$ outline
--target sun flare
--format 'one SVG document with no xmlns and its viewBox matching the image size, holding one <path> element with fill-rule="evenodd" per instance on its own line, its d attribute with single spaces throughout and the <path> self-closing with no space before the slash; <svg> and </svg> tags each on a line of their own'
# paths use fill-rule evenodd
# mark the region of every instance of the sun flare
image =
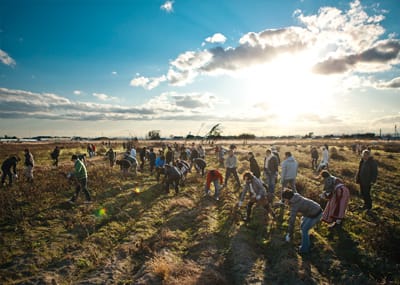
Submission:
<svg viewBox="0 0 400 285">
<path fill-rule="evenodd" d="M 288 124 L 298 119 L 301 115 L 305 114 L 326 115 L 326 111 L 325 107 L 335 89 L 332 80 L 313 74 L 311 70 L 313 60 L 304 56 L 287 56 L 282 57 L 275 61 L 246 70 L 245 77 L 244 91 L 247 98 L 251 99 L 254 103 L 264 106 L 263 111 L 272 114 L 276 114 L 279 121 L 283 124 Z"/>
</svg>

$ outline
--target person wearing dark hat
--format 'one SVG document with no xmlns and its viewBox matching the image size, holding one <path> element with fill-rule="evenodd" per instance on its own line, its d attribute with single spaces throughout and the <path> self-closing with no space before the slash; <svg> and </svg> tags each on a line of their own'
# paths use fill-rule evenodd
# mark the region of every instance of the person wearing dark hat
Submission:
<svg viewBox="0 0 400 285">
<path fill-rule="evenodd" d="M 9 178 L 9 186 L 12 186 L 13 176 L 16 178 L 18 177 L 17 175 L 16 168 L 17 164 L 20 160 L 20 158 L 19 157 L 14 155 L 8 158 L 3 162 L 1 167 L 2 173 L 1 181 L 1 185 L 4 185 L 6 177 L 8 176 Z M 12 174 L 11 170 L 12 168 L 13 172 Z"/>
<path fill-rule="evenodd" d="M 72 198 L 68 201 L 71 203 L 75 203 L 81 190 L 82 190 L 85 195 L 86 199 L 85 203 L 91 203 L 91 197 L 89 192 L 87 188 L 87 179 L 88 177 L 86 168 L 84 163 L 80 160 L 79 160 L 77 155 L 72 155 L 71 159 L 74 163 L 74 177 L 76 178 L 77 182 L 76 187 L 76 191 Z"/>
<path fill-rule="evenodd" d="M 310 242 L 309 231 L 314 225 L 320 221 L 323 212 L 321 206 L 316 202 L 310 199 L 306 198 L 299 194 L 294 192 L 292 189 L 285 188 L 282 194 L 283 201 L 289 205 L 290 209 L 290 216 L 289 221 L 288 232 L 285 238 L 288 243 L 292 240 L 297 213 L 302 213 L 301 224 L 301 245 L 299 248 L 299 253 L 309 253 L 310 249 Z"/>
<path fill-rule="evenodd" d="M 320 175 L 324 180 L 324 192 L 319 196 L 322 198 L 328 200 L 322 215 L 322 221 L 329 223 L 329 228 L 333 228 L 337 226 L 340 226 L 345 215 L 345 214 L 350 196 L 349 189 L 343 184 L 342 180 L 330 174 L 327 170 L 323 170 Z"/>
<path fill-rule="evenodd" d="M 359 163 L 358 171 L 356 177 L 356 181 L 360 186 L 360 190 L 364 203 L 362 209 L 369 211 L 372 209 L 372 201 L 370 193 L 372 184 L 376 182 L 378 171 L 377 163 L 371 155 L 369 150 L 366 149 L 362 151 L 362 158 Z"/>
</svg>

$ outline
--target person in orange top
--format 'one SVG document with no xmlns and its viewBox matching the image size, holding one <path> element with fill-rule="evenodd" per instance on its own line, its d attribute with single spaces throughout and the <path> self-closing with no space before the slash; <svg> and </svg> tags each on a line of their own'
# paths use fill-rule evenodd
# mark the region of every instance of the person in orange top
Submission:
<svg viewBox="0 0 400 285">
<path fill-rule="evenodd" d="M 215 188 L 214 199 L 218 201 L 219 199 L 219 192 L 223 187 L 219 185 L 222 184 L 223 180 L 223 178 L 221 174 L 218 170 L 211 170 L 207 172 L 205 189 L 205 193 L 206 195 L 210 195 L 211 191 L 210 192 L 211 182 L 213 183 Z"/>
</svg>

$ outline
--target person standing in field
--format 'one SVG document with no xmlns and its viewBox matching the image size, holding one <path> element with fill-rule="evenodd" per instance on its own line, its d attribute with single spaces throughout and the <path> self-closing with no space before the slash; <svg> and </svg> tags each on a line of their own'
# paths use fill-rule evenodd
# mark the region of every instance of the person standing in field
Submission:
<svg viewBox="0 0 400 285">
<path fill-rule="evenodd" d="M 81 190 L 84 194 L 86 198 L 85 204 L 86 203 L 91 203 L 91 197 L 87 187 L 87 183 L 88 177 L 86 168 L 84 163 L 80 160 L 79 160 L 77 155 L 72 155 L 71 159 L 74 163 L 74 170 L 73 175 L 77 181 L 75 194 L 73 196 L 69 201 L 72 205 L 73 204 L 75 203 L 78 197 Z"/>
<path fill-rule="evenodd" d="M 278 174 L 278 167 L 279 165 L 278 158 L 273 154 L 271 149 L 267 149 L 266 152 L 266 156 L 264 160 L 264 172 L 265 182 L 268 187 L 268 189 L 269 193 L 274 194 L 276 182 Z"/>
<path fill-rule="evenodd" d="M 342 224 L 346 211 L 350 196 L 349 189 L 343 184 L 342 180 L 336 177 L 331 175 L 327 170 L 323 170 L 320 175 L 324 180 L 324 190 L 320 197 L 328 200 L 322 215 L 322 221 L 329 223 L 328 227 L 331 229 Z"/>
<path fill-rule="evenodd" d="M 319 172 L 324 169 L 328 170 L 329 166 L 329 155 L 328 146 L 326 145 L 325 144 L 322 148 L 322 158 L 320 163 L 317 169 L 317 172 Z"/>
<path fill-rule="evenodd" d="M 153 148 L 151 146 L 148 157 L 149 159 L 150 173 L 152 176 L 155 167 L 156 157 L 156 155 Z"/>
<path fill-rule="evenodd" d="M 311 155 L 312 169 L 315 170 L 317 169 L 318 160 L 319 156 L 317 148 L 314 145 L 311 149 Z"/>
<path fill-rule="evenodd" d="M 162 174 L 163 172 L 164 174 L 165 158 L 163 154 L 160 154 L 156 159 L 155 164 L 156 178 L 157 182 L 159 182 L 161 173 Z"/>
<path fill-rule="evenodd" d="M 139 154 L 140 162 L 140 168 L 139 166 L 140 171 L 143 171 L 144 170 L 144 166 L 146 158 L 146 151 L 147 151 L 146 147 L 144 147 L 140 150 Z"/>
<path fill-rule="evenodd" d="M 189 159 L 190 163 L 190 170 L 192 169 L 193 165 L 193 163 L 195 159 L 200 157 L 199 153 L 193 142 L 191 147 Z"/>
<path fill-rule="evenodd" d="M 369 211 L 372 209 L 371 186 L 376 182 L 378 174 L 378 168 L 377 163 L 371 155 L 369 150 L 366 149 L 362 151 L 362 158 L 361 158 L 356 176 L 356 181 L 360 186 L 360 190 L 362 197 L 364 201 L 364 204 L 361 209 Z"/>
<path fill-rule="evenodd" d="M 110 148 L 106 153 L 106 157 L 108 158 L 110 167 L 112 169 L 114 165 L 116 158 L 116 152 L 114 152 L 113 148 Z"/>
<path fill-rule="evenodd" d="M 34 159 L 33 154 L 28 150 L 30 149 L 26 149 L 24 150 L 24 154 L 25 162 L 24 160 L 25 170 L 25 175 L 27 179 L 27 182 L 33 182 L 33 177 Z"/>
<path fill-rule="evenodd" d="M 218 201 L 219 199 L 219 195 L 220 191 L 223 187 L 221 186 L 223 181 L 223 178 L 221 173 L 217 170 L 211 170 L 207 172 L 206 178 L 205 193 L 206 195 L 210 195 L 211 193 L 210 189 L 211 187 L 211 183 L 213 183 L 215 190 L 214 195 L 214 199 Z"/>
<path fill-rule="evenodd" d="M 226 172 L 225 174 L 224 187 L 226 187 L 229 179 L 232 174 L 236 180 L 237 186 L 239 189 L 241 184 L 240 181 L 237 171 L 237 158 L 235 154 L 233 149 L 230 149 L 228 153 L 228 156 L 225 161 Z"/>
<path fill-rule="evenodd" d="M 9 180 L 9 186 L 12 186 L 13 178 L 18 178 L 17 172 L 16 169 L 17 164 L 20 160 L 21 159 L 17 156 L 15 155 L 8 158 L 4 161 L 3 162 L 1 168 L 2 172 L 1 183 L 4 187 L 6 177 L 8 176 Z M 12 170 L 13 172 L 10 171 Z"/>
<path fill-rule="evenodd" d="M 294 192 L 298 192 L 296 190 L 296 180 L 298 169 L 298 163 L 294 158 L 291 153 L 292 152 L 286 152 L 285 155 L 285 159 L 282 163 L 281 168 L 281 179 L 282 189 L 283 189 L 289 186 Z"/>
<path fill-rule="evenodd" d="M 56 146 L 50 155 L 53 160 L 53 165 L 57 167 L 58 165 L 58 160 L 60 153 L 60 148 L 57 146 Z"/>
<path fill-rule="evenodd" d="M 248 154 L 248 158 L 250 165 L 250 170 L 253 174 L 255 177 L 260 178 L 261 175 L 260 168 L 254 155 L 253 152 L 249 152 Z"/>
<path fill-rule="evenodd" d="M 174 161 L 174 152 L 171 146 L 169 144 L 167 147 L 167 150 L 165 154 L 166 164 L 173 165 Z"/>
<path fill-rule="evenodd" d="M 224 159 L 225 161 L 224 156 L 226 151 L 225 150 L 221 145 L 218 149 L 218 153 L 217 155 L 218 159 L 219 167 L 224 167 Z"/>
</svg>

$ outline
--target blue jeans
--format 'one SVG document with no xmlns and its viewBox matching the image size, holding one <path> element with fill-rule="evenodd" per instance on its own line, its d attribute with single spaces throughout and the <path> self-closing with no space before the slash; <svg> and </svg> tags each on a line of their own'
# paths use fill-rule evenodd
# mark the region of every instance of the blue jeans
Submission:
<svg viewBox="0 0 400 285">
<path fill-rule="evenodd" d="M 277 177 L 276 173 L 272 173 L 268 171 L 264 171 L 265 181 L 265 182 L 268 186 L 268 190 L 270 193 L 274 193 L 275 188 L 276 178 Z"/>
<path fill-rule="evenodd" d="M 215 189 L 214 198 L 218 198 L 219 196 L 220 190 L 221 188 L 219 184 L 219 180 L 217 179 L 212 181 L 213 184 Z M 205 187 L 205 192 L 207 195 L 209 190 L 210 192 L 210 189 L 207 189 L 207 184 Z"/>
<path fill-rule="evenodd" d="M 313 218 L 303 216 L 301 222 L 301 235 L 302 239 L 300 248 L 300 252 L 304 253 L 308 253 L 310 249 L 310 241 L 309 232 L 312 227 L 317 223 L 319 222 L 322 216 L 322 210 L 321 213 L 317 216 Z"/>
<path fill-rule="evenodd" d="M 233 175 L 236 181 L 238 186 L 240 186 L 241 185 L 236 168 L 236 167 L 232 168 L 226 168 L 226 171 L 224 185 L 227 186 L 228 180 L 231 175 Z"/>
<path fill-rule="evenodd" d="M 282 188 L 284 188 L 288 186 L 289 185 L 290 185 L 292 190 L 295 192 L 297 192 L 296 190 L 296 186 L 295 179 L 284 179 L 282 183 Z"/>
</svg>

